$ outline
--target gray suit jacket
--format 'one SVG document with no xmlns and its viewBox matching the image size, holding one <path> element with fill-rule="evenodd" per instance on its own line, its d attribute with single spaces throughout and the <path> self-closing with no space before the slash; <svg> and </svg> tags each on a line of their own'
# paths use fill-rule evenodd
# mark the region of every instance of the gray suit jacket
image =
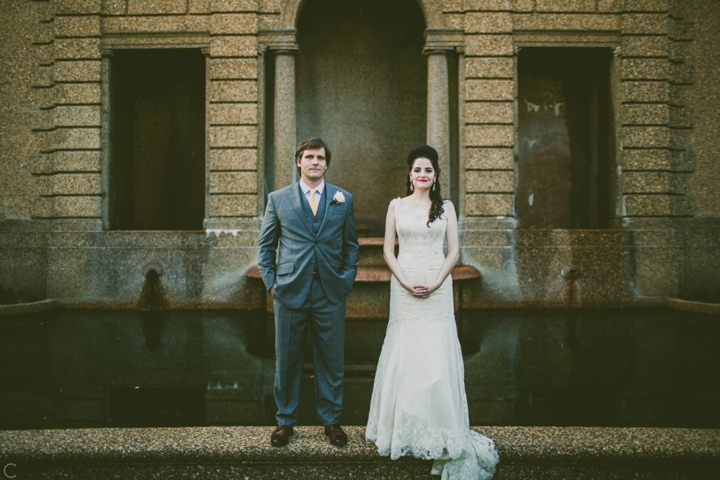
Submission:
<svg viewBox="0 0 720 480">
<path fill-rule="evenodd" d="M 352 195 L 326 182 L 321 201 L 325 202 L 325 214 L 316 236 L 311 225 L 304 215 L 301 202 L 307 201 L 297 183 L 270 193 L 260 233 L 259 244 L 259 269 L 267 290 L 274 286 L 274 295 L 286 307 L 296 309 L 301 306 L 309 293 L 314 269 L 313 252 L 316 257 L 319 276 L 324 291 L 331 303 L 340 303 L 351 292 L 359 261 L 359 246 L 355 225 Z M 346 198 L 343 203 L 333 202 L 332 198 L 340 190 Z"/>
</svg>

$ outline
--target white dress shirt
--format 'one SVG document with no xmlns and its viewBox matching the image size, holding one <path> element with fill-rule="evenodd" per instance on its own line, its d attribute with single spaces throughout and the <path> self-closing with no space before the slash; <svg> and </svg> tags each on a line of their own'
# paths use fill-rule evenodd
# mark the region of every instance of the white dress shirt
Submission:
<svg viewBox="0 0 720 480">
<path fill-rule="evenodd" d="M 316 191 L 315 196 L 317 200 L 317 205 L 319 206 L 322 195 L 325 185 L 324 178 L 319 185 L 315 187 Z M 305 196 L 305 198 L 309 200 L 310 195 L 311 187 L 306 184 L 301 178 L 299 182 L 302 191 Z"/>
</svg>

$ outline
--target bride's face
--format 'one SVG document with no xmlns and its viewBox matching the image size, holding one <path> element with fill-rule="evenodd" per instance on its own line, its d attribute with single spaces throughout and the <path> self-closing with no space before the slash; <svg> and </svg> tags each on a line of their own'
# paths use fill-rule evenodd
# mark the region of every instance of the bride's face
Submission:
<svg viewBox="0 0 720 480">
<path fill-rule="evenodd" d="M 431 162 L 429 159 L 420 157 L 416 159 L 413 164 L 410 174 L 410 178 L 414 188 L 417 190 L 430 189 L 435 181 L 436 173 Z"/>
</svg>

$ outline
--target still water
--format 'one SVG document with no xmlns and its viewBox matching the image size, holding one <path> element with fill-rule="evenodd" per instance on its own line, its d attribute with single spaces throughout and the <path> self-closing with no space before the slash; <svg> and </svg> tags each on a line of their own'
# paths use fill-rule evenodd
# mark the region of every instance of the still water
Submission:
<svg viewBox="0 0 720 480">
<path fill-rule="evenodd" d="M 229 425 L 274 425 L 272 325 L 263 312 L 231 311 L 65 311 L 0 318 L 0 429 Z M 720 316 L 691 314 L 663 309 L 600 309 L 596 310 L 492 310 L 459 313 L 458 325 L 465 358 L 466 382 L 472 424 L 531 425 L 720 427 Z M 374 372 L 385 330 L 385 322 L 347 322 L 346 377 L 343 424 L 362 425 L 366 423 Z M 316 424 L 311 360 L 308 356 L 302 389 L 300 424 Z"/>
</svg>

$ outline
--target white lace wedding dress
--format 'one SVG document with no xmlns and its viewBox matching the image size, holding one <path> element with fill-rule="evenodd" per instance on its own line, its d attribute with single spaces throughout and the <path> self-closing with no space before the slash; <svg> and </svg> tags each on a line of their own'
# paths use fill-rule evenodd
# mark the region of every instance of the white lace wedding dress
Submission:
<svg viewBox="0 0 720 480">
<path fill-rule="evenodd" d="M 452 278 L 448 275 L 442 286 L 425 299 L 413 297 L 393 276 L 391 282 L 390 318 L 376 373 L 365 440 L 377 445 L 379 453 L 394 460 L 405 455 L 434 460 L 432 474 L 441 475 L 442 480 L 483 480 L 492 478 L 498 458 L 492 440 L 470 429 L 467 400 L 464 385 L 464 367 L 454 317 Z M 427 227 L 428 210 L 408 207 L 402 199 L 394 199 L 395 218 L 399 244 L 398 260 L 406 280 L 412 284 L 430 284 L 435 280 L 445 259 L 443 247 L 447 224 L 446 218 L 438 218 Z"/>
</svg>

